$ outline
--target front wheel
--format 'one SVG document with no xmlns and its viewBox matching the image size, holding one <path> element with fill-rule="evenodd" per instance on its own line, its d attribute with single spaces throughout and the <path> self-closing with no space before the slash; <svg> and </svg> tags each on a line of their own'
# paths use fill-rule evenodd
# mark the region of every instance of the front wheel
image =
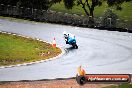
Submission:
<svg viewBox="0 0 132 88">
<path fill-rule="evenodd" d="M 78 46 L 75 44 L 72 46 L 76 49 L 78 49 Z"/>
</svg>

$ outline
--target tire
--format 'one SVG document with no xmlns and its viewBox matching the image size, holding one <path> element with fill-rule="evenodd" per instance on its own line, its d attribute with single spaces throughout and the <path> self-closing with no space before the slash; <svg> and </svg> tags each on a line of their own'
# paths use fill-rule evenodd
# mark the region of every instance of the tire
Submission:
<svg viewBox="0 0 132 88">
<path fill-rule="evenodd" d="M 67 40 L 66 43 L 67 44 L 69 44 Z"/>
<path fill-rule="evenodd" d="M 86 78 L 83 76 L 76 76 L 76 80 L 79 85 L 84 85 L 86 82 Z"/>
<path fill-rule="evenodd" d="M 76 44 L 76 49 L 78 49 L 78 46 Z"/>
<path fill-rule="evenodd" d="M 75 47 L 73 48 L 78 49 L 78 46 L 76 45 L 73 46 Z"/>
</svg>

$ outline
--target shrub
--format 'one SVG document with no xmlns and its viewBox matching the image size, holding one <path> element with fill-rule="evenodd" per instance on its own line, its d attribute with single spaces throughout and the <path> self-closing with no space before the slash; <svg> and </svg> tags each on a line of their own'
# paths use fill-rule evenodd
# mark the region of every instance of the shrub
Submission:
<svg viewBox="0 0 132 88">
<path fill-rule="evenodd" d="M 115 20 L 119 18 L 118 17 L 115 13 L 113 13 L 111 9 L 107 9 L 104 13 L 101 20 L 101 26 L 105 27 L 106 28 L 115 28 L 116 26 L 116 24 L 117 20 Z"/>
</svg>

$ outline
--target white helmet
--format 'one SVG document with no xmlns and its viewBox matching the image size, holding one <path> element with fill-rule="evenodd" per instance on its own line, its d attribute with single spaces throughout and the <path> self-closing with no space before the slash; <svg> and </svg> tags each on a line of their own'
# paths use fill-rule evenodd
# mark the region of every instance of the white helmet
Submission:
<svg viewBox="0 0 132 88">
<path fill-rule="evenodd" d="M 66 35 L 67 34 L 65 30 L 63 33 L 63 35 Z"/>
</svg>

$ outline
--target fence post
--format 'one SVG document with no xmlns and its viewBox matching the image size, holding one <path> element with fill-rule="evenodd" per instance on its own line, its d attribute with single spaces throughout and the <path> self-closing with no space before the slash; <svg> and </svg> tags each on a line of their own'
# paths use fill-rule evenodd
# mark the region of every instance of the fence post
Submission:
<svg viewBox="0 0 132 88">
<path fill-rule="evenodd" d="M 125 26 L 125 27 L 123 28 L 128 29 L 127 26 L 127 24 L 128 20 L 124 20 Z"/>
<path fill-rule="evenodd" d="M 3 10 L 4 4 L 0 4 L 0 15 L 4 14 L 3 13 Z"/>
<path fill-rule="evenodd" d="M 119 20 L 121 19 L 116 19 L 117 23 L 116 22 L 116 27 L 119 28 Z"/>
<path fill-rule="evenodd" d="M 111 26 L 111 18 L 108 18 L 109 22 L 109 26 L 111 29 L 112 24 Z"/>
</svg>

